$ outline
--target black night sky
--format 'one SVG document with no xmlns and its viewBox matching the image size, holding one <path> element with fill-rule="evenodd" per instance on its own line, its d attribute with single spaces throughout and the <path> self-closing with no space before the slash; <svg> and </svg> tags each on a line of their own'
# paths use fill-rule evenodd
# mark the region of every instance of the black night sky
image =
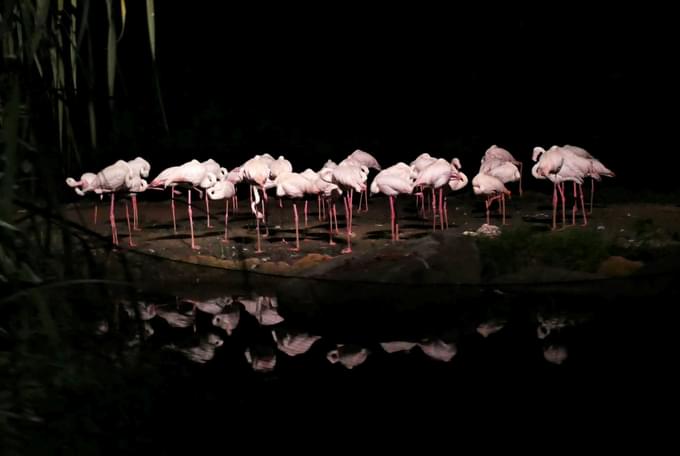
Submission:
<svg viewBox="0 0 680 456">
<path fill-rule="evenodd" d="M 443 9 L 335 5 L 290 11 L 260 4 L 249 11 L 208 3 L 158 2 L 156 16 L 159 78 L 171 133 L 163 132 L 155 98 L 149 60 L 143 11 L 131 4 L 127 35 L 120 44 L 122 87 L 117 103 L 130 110 L 133 127 L 118 143 L 148 157 L 160 167 L 192 159 L 213 157 L 231 169 L 256 153 L 284 154 L 300 171 L 306 167 L 318 168 L 329 158 L 340 160 L 358 147 L 368 151 L 386 164 L 411 160 L 423 152 L 448 157 L 458 156 L 470 170 L 490 144 L 499 144 L 529 163 L 532 147 L 568 143 L 583 146 L 618 174 L 620 184 L 637 182 L 669 188 L 669 183 L 648 177 L 658 166 L 629 157 L 660 153 L 669 146 L 659 139 L 670 132 L 671 116 L 664 114 L 671 95 L 662 89 L 676 72 L 670 70 L 669 35 L 663 16 L 630 11 L 579 11 L 567 9 L 540 13 L 527 9 L 470 13 Z"/>
</svg>

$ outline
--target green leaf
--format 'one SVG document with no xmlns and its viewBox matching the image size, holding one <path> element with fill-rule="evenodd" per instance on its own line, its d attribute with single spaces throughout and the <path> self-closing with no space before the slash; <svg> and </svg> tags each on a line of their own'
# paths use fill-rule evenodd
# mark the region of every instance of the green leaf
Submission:
<svg viewBox="0 0 680 456">
<path fill-rule="evenodd" d="M 149 36 L 152 58 L 155 62 L 155 13 L 154 0 L 146 0 L 147 12 L 147 19 Z"/>
</svg>

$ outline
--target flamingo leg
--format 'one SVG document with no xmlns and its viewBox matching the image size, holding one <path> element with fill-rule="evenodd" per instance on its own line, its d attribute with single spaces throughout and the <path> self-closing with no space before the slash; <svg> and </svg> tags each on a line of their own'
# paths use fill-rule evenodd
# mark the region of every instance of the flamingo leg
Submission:
<svg viewBox="0 0 680 456">
<path fill-rule="evenodd" d="M 351 233 L 350 229 L 351 225 L 351 203 L 352 205 L 351 196 L 351 189 L 347 195 L 343 197 L 345 205 L 346 220 L 347 228 L 346 226 L 347 236 L 347 247 L 341 251 L 344 253 L 352 253 L 351 244 Z"/>
<path fill-rule="evenodd" d="M 584 202 L 584 198 L 582 186 L 583 185 L 579 184 L 579 190 L 581 203 L 583 218 L 583 223 L 584 227 L 588 223 L 587 218 L 585 206 Z"/>
<path fill-rule="evenodd" d="M 440 228 L 443 232 L 444 228 L 443 209 L 443 188 L 439 188 L 439 212 Z"/>
<path fill-rule="evenodd" d="M 305 200 L 304 209 L 304 227 L 307 228 L 308 226 L 308 200 Z"/>
<path fill-rule="evenodd" d="M 489 225 L 490 223 L 490 213 L 489 208 L 491 203 L 490 198 L 490 196 L 487 196 L 487 198 L 485 202 L 486 216 L 486 224 Z"/>
<path fill-rule="evenodd" d="M 171 208 L 172 212 L 173 224 L 174 234 L 177 234 L 176 220 L 175 201 L 175 193 L 174 186 L 172 186 L 171 188 L 170 186 L 171 192 Z"/>
<path fill-rule="evenodd" d="M 361 212 L 361 208 L 364 196 L 364 192 L 362 190 L 360 193 L 360 198 L 358 206 L 358 212 Z"/>
<path fill-rule="evenodd" d="M 293 203 L 294 217 L 295 221 L 296 243 L 296 247 L 291 250 L 295 251 L 299 251 L 300 250 L 299 229 L 299 221 L 298 216 L 297 205 L 295 201 Z"/>
<path fill-rule="evenodd" d="M 129 236 L 128 241 L 130 247 L 133 247 L 137 245 L 133 241 L 131 225 L 130 221 L 129 210 L 127 201 L 124 201 L 125 208 L 126 218 L 128 229 Z"/>
<path fill-rule="evenodd" d="M 503 193 L 501 193 L 501 198 L 500 200 L 502 204 L 502 225 L 506 225 L 506 213 L 505 194 Z"/>
<path fill-rule="evenodd" d="M 552 202 L 553 206 L 552 219 L 552 230 L 556 230 L 556 220 L 557 200 L 557 183 L 554 183 L 553 198 Z"/>
<path fill-rule="evenodd" d="M 131 196 L 133 212 L 133 230 L 137 231 L 141 231 L 138 224 L 138 211 L 137 196 L 134 192 Z"/>
<path fill-rule="evenodd" d="M 194 232 L 194 228 L 192 212 L 191 191 L 191 189 L 187 189 L 188 199 L 188 213 L 190 221 L 191 244 L 191 249 L 196 250 L 200 249 L 200 247 L 195 244 Z"/>
<path fill-rule="evenodd" d="M 595 179 L 593 178 L 591 178 L 591 185 L 590 204 L 590 209 L 589 214 L 592 214 L 594 197 L 594 185 Z"/>
<path fill-rule="evenodd" d="M 565 199 L 564 186 L 564 182 L 561 182 L 558 186 L 558 191 L 559 189 L 562 205 L 562 225 L 564 226 L 566 223 L 566 216 Z"/>
<path fill-rule="evenodd" d="M 448 206 L 447 202 L 447 198 L 445 195 L 444 200 L 444 207 L 443 205 L 444 210 L 444 214 L 445 226 L 447 230 L 449 227 L 448 214 L 448 210 L 447 206 Z"/>
<path fill-rule="evenodd" d="M 395 220 L 394 201 L 394 197 L 390 195 L 389 198 L 390 207 L 391 213 L 391 235 L 392 241 L 396 241 L 395 226 Z"/>
<path fill-rule="evenodd" d="M 115 217 L 114 207 L 115 203 L 114 198 L 115 200 L 115 195 L 112 191 L 111 195 L 110 210 L 110 219 L 112 236 L 112 240 L 113 244 L 117 246 L 118 244 L 117 230 L 116 226 Z"/>
<path fill-rule="evenodd" d="M 521 161 L 519 164 L 520 177 L 519 180 L 519 193 L 520 197 L 521 197 L 523 193 L 522 186 L 522 176 L 523 164 Z"/>
<path fill-rule="evenodd" d="M 432 209 L 432 219 L 433 227 L 432 226 L 433 233 L 436 229 L 436 199 L 434 187 L 433 186 L 431 190 L 432 196 L 432 201 L 431 199 Z"/>
<path fill-rule="evenodd" d="M 97 223 L 98 204 L 95 200 L 93 211 L 94 214 L 93 215 L 94 220 L 93 221 L 94 225 L 98 224 Z"/>
<path fill-rule="evenodd" d="M 208 195 L 206 190 L 205 197 L 206 214 L 207 220 L 207 228 L 212 228 L 215 227 L 210 224 L 210 217 L 209 200 Z"/>
<path fill-rule="evenodd" d="M 332 206 L 329 205 L 329 245 L 333 245 L 337 244 L 333 241 L 333 216 L 334 202 Z M 325 206 L 325 201 L 323 202 L 324 206 Z M 337 225 L 337 221 L 336 219 L 336 223 Z"/>
<path fill-rule="evenodd" d="M 364 189 L 365 199 L 364 197 L 365 207 L 365 212 L 368 212 L 368 202 L 369 196 L 368 189 L 366 189 L 365 191 Z"/>
<path fill-rule="evenodd" d="M 577 184 L 576 181 L 573 181 L 573 196 L 572 217 L 572 225 L 575 225 L 576 221 L 576 213 L 578 209 L 578 204 L 577 187 L 576 189 Z"/>
<path fill-rule="evenodd" d="M 333 212 L 333 217 L 335 221 L 335 232 L 336 234 L 340 234 L 337 217 L 337 208 L 336 203 L 334 200 L 333 202 L 332 208 Z"/>
<path fill-rule="evenodd" d="M 225 198 L 225 226 L 224 237 L 222 241 L 222 242 L 227 243 L 228 241 L 228 222 L 229 202 L 229 198 Z"/>
</svg>

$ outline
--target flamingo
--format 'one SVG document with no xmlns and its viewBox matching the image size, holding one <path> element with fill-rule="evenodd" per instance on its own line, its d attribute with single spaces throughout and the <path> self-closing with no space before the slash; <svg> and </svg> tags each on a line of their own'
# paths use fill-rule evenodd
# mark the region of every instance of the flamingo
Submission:
<svg viewBox="0 0 680 456">
<path fill-rule="evenodd" d="M 74 191 L 80 196 L 85 196 L 86 193 L 90 192 L 94 192 L 95 188 L 94 186 L 97 176 L 95 173 L 87 172 L 81 175 L 78 181 L 71 177 L 66 178 L 66 184 L 70 187 L 74 188 Z M 93 213 L 94 224 L 96 225 L 97 221 L 97 216 L 98 206 L 95 200 L 94 206 Z M 102 195 L 100 195 L 101 200 Z"/>
<path fill-rule="evenodd" d="M 347 157 L 357 162 L 362 166 L 365 166 L 370 169 L 374 169 L 378 171 L 382 169 L 376 158 L 369 153 L 359 149 L 358 148 Z M 365 197 L 365 212 L 368 212 L 368 192 L 365 190 L 360 193 L 359 208 L 360 213 L 362 201 Z"/>
<path fill-rule="evenodd" d="M 594 157 L 584 149 L 580 147 L 567 144 L 561 147 L 576 155 L 590 161 L 591 167 L 588 171 L 587 175 L 591 178 L 591 191 L 590 198 L 589 213 L 592 213 L 595 187 L 594 186 L 595 180 L 600 181 L 602 176 L 611 177 L 615 177 L 615 173 L 602 164 L 602 162 Z"/>
<path fill-rule="evenodd" d="M 193 189 L 199 192 L 199 197 L 202 197 L 201 190 L 197 187 L 210 188 L 217 182 L 217 177 L 212 173 L 206 171 L 206 167 L 201 163 L 194 159 L 178 167 L 172 167 L 165 170 L 154 179 L 148 187 L 153 188 L 163 186 L 164 188 L 171 187 L 173 216 L 173 222 L 176 232 L 176 226 L 174 210 L 174 186 L 181 183 L 189 184 L 191 187 L 187 189 L 188 207 L 188 212 L 190 221 L 191 247 L 194 251 L 200 249 L 200 246 L 196 245 L 194 235 L 194 229 L 191 196 L 191 190 Z"/>
<path fill-rule="evenodd" d="M 334 169 L 326 168 L 320 171 L 319 175 L 324 180 L 328 182 L 334 183 L 342 189 L 347 191 L 344 198 L 347 236 L 347 247 L 340 252 L 344 253 L 351 253 L 352 219 L 353 191 L 361 192 L 366 189 L 366 182 L 368 174 L 368 168 L 364 166 L 358 165 L 350 160 L 345 160 L 345 162 L 340 164 Z"/>
<path fill-rule="evenodd" d="M 510 152 L 496 145 L 492 145 L 492 146 L 488 148 L 484 155 L 482 159 L 482 165 L 488 160 L 493 160 L 511 163 L 512 164 L 518 167 L 519 173 L 519 195 L 522 196 L 522 183 L 521 179 L 522 169 L 523 165 L 521 161 L 515 159 Z"/>
<path fill-rule="evenodd" d="M 96 194 L 110 193 L 111 197 L 109 216 L 112 234 L 112 241 L 114 245 L 118 246 L 118 239 L 115 218 L 115 193 L 131 187 L 134 176 L 127 162 L 119 159 L 117 162 L 101 170 L 90 184 Z M 132 233 L 129 229 L 129 245 L 134 246 L 132 239 Z M 130 228 L 129 217 L 126 204 L 126 215 L 128 215 L 128 228 Z"/>
<path fill-rule="evenodd" d="M 413 167 L 401 162 L 379 172 L 373 180 L 370 188 L 371 194 L 382 193 L 389 197 L 391 214 L 391 234 L 393 242 L 399 240 L 399 226 L 396 215 L 395 208 L 395 198 L 400 194 L 412 194 L 416 175 Z"/>
<path fill-rule="evenodd" d="M 220 166 L 220 164 L 213 159 L 209 159 L 201 163 L 204 167 L 207 173 L 211 173 L 215 176 L 217 181 L 223 181 L 227 178 L 228 174 L 228 170 L 225 168 Z M 212 228 L 210 221 L 209 197 L 206 191 L 205 198 L 206 214 L 207 228 Z"/>
<path fill-rule="evenodd" d="M 574 205 L 572 209 L 572 223 L 575 224 L 575 216 L 577 208 L 576 196 L 576 185 L 580 190 L 580 198 L 583 211 L 583 215 L 584 225 L 588 223 L 584 203 L 582 187 L 583 180 L 591 168 L 590 161 L 583 157 L 573 154 L 569 150 L 556 146 L 552 146 L 547 152 L 539 147 L 535 148 L 533 157 L 537 162 L 532 168 L 532 175 L 539 179 L 547 178 L 554 184 L 553 194 L 553 219 L 552 230 L 556 229 L 557 193 L 559 191 L 562 203 L 562 216 L 563 226 L 566 222 L 566 214 L 564 188 L 564 182 L 570 181 L 574 183 Z"/>
<path fill-rule="evenodd" d="M 129 167 L 135 178 L 147 178 L 149 175 L 151 167 L 148 161 L 141 157 L 136 157 L 136 158 L 127 162 Z M 133 208 L 133 230 L 139 231 L 140 229 L 138 225 L 138 212 L 136 192 L 131 190 L 130 194 Z M 141 184 L 134 183 L 133 187 L 139 187 Z"/>
<path fill-rule="evenodd" d="M 291 250 L 300 251 L 299 232 L 299 223 L 297 207 L 297 201 L 304 198 L 305 194 L 312 194 L 314 189 L 310 181 L 299 173 L 287 172 L 278 176 L 275 180 L 277 197 L 281 198 L 286 197 L 292 199 L 295 223 L 296 245 L 297 246 Z"/>
<path fill-rule="evenodd" d="M 239 177 L 250 184 L 251 200 L 251 210 L 256 218 L 257 244 L 257 248 L 256 253 L 262 253 L 260 234 L 260 219 L 265 220 L 265 202 L 267 197 L 265 187 L 268 183 L 270 179 L 270 172 L 269 163 L 274 160 L 270 155 L 269 158 L 257 155 L 244 163 L 239 170 Z M 260 201 L 259 194 L 259 190 L 263 192 L 262 213 L 256 208 Z"/>
<path fill-rule="evenodd" d="M 437 209 L 435 191 L 439 189 L 439 208 L 440 228 L 444 230 L 443 186 L 448 185 L 453 175 L 458 173 L 457 163 L 459 166 L 459 160 L 455 165 L 443 159 L 437 159 L 421 170 L 415 181 L 415 185 L 430 188 L 432 192 L 433 228 L 434 232 L 436 229 L 436 221 Z"/>
<path fill-rule="evenodd" d="M 477 174 L 472 181 L 472 185 L 475 195 L 482 195 L 486 196 L 485 207 L 486 205 L 486 222 L 488 226 L 490 223 L 490 213 L 489 208 L 493 200 L 497 199 L 501 199 L 502 215 L 502 223 L 505 224 L 505 205 L 504 201 L 505 195 L 510 195 L 511 193 L 498 178 L 484 174 Z"/>
<path fill-rule="evenodd" d="M 233 198 L 236 194 L 236 188 L 233 183 L 227 180 L 222 180 L 206 190 L 206 194 L 209 199 L 216 200 L 225 199 L 225 226 L 224 237 L 222 241 L 224 243 L 228 242 L 228 222 L 229 200 Z"/>
<path fill-rule="evenodd" d="M 333 223 L 335 223 L 335 229 L 336 233 L 339 233 L 337 218 L 336 199 L 342 195 L 342 191 L 338 185 L 325 181 L 327 180 L 322 179 L 319 173 L 313 173 L 316 175 L 312 178 L 311 174 L 307 173 L 306 177 L 310 180 L 312 187 L 312 192 L 318 195 L 319 201 L 319 217 L 321 220 L 321 214 L 325 207 L 328 206 L 329 222 L 329 245 L 335 245 L 333 238 Z M 332 170 L 329 170 L 328 172 L 332 173 Z"/>
<path fill-rule="evenodd" d="M 419 174 L 428 166 L 437 160 L 435 157 L 431 157 L 429 153 L 422 153 L 413 161 L 409 164 L 413 167 L 417 174 Z M 420 191 L 416 195 L 416 204 L 418 207 L 419 213 L 425 218 L 426 212 L 425 196 L 424 194 L 422 185 L 419 185 Z M 419 206 L 417 205 L 419 202 L 423 203 Z"/>
</svg>

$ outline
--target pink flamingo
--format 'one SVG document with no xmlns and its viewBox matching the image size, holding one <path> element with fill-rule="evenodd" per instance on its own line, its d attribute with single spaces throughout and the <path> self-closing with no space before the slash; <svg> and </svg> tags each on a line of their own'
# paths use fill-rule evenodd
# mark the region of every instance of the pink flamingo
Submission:
<svg viewBox="0 0 680 456">
<path fill-rule="evenodd" d="M 187 188 L 188 208 L 188 213 L 190 221 L 191 245 L 192 249 L 197 250 L 201 248 L 195 242 L 192 206 L 191 197 L 191 190 L 193 189 L 199 192 L 199 197 L 202 198 L 201 191 L 198 187 L 208 188 L 213 186 L 218 181 L 214 174 L 207 172 L 205 166 L 196 160 L 192 160 L 178 167 L 172 167 L 165 170 L 154 179 L 148 187 L 155 188 L 162 185 L 164 188 L 171 187 L 173 215 L 173 222 L 176 231 L 176 226 L 174 210 L 174 186 L 178 184 L 188 184 L 191 186 Z"/>
<path fill-rule="evenodd" d="M 322 179 L 328 182 L 334 183 L 346 192 L 344 199 L 347 236 L 347 247 L 340 252 L 344 253 L 351 253 L 352 219 L 353 191 L 361 192 L 366 189 L 366 182 L 368 174 L 368 168 L 355 164 L 350 161 L 346 161 L 334 169 L 325 168 L 318 173 Z"/>
<path fill-rule="evenodd" d="M 305 194 L 312 194 L 314 189 L 310 181 L 299 173 L 288 172 L 278 175 L 275 181 L 276 187 L 276 195 L 280 198 L 290 198 L 293 202 L 293 207 L 295 224 L 296 242 L 296 247 L 291 250 L 300 251 L 299 232 L 299 223 L 297 207 L 297 201 L 304 198 Z"/>
<path fill-rule="evenodd" d="M 490 223 L 490 206 L 494 199 L 501 199 L 502 215 L 502 224 L 505 225 L 505 195 L 510 195 L 511 193 L 498 178 L 484 174 L 477 174 L 472 181 L 472 185 L 475 195 L 482 195 L 486 196 L 485 207 L 486 205 L 486 222 L 488 226 Z"/>
<path fill-rule="evenodd" d="M 136 158 L 127 162 L 134 177 L 140 180 L 148 177 L 151 169 L 150 163 L 141 157 L 136 157 Z M 139 231 L 140 229 L 138 225 L 138 209 L 136 192 L 131 190 L 130 194 L 133 208 L 133 230 Z M 139 188 L 141 184 L 137 182 L 131 187 Z"/>
<path fill-rule="evenodd" d="M 414 169 L 402 162 L 401 162 L 379 172 L 374 178 L 370 187 L 371 194 L 382 193 L 389 197 L 391 214 L 391 231 L 392 241 L 399 241 L 399 226 L 395 209 L 395 198 L 400 194 L 410 194 L 413 192 L 415 177 L 416 175 Z"/>
<path fill-rule="evenodd" d="M 347 157 L 357 162 L 362 166 L 379 171 L 381 171 L 381 167 L 376 158 L 369 153 L 359 149 L 358 148 Z M 360 193 L 359 208 L 360 213 L 361 210 L 362 199 L 365 199 L 365 212 L 368 212 L 368 193 L 366 189 Z"/>
<path fill-rule="evenodd" d="M 437 159 L 425 167 L 418 175 L 415 181 L 415 185 L 430 188 L 432 192 L 433 229 L 436 230 L 436 218 L 438 212 L 440 221 L 440 227 L 443 231 L 445 222 L 444 217 L 443 187 L 449 183 L 452 177 L 458 173 L 459 160 L 455 159 L 450 163 L 443 159 Z M 437 213 L 437 208 L 435 191 L 439 189 L 439 210 Z"/>
<path fill-rule="evenodd" d="M 521 161 L 515 159 L 510 152 L 505 149 L 499 147 L 495 145 L 488 148 L 484 155 L 482 159 L 482 166 L 488 160 L 493 160 L 505 162 L 508 162 L 518 167 L 519 173 L 519 195 L 522 196 L 522 184 L 521 177 L 523 165 Z"/>
<path fill-rule="evenodd" d="M 209 199 L 216 200 L 225 199 L 225 224 L 224 237 L 221 241 L 225 243 L 228 242 L 228 223 L 229 201 L 231 199 L 236 195 L 236 188 L 233 183 L 232 183 L 227 180 L 217 181 L 215 185 L 207 189 L 206 193 Z"/>
<path fill-rule="evenodd" d="M 262 253 L 260 233 L 260 218 L 266 223 L 265 214 L 265 204 L 267 197 L 265 186 L 269 183 L 270 171 L 269 164 L 273 159 L 269 160 L 266 156 L 255 156 L 243 164 L 239 170 L 239 176 L 244 180 L 250 184 L 251 200 L 251 210 L 256 218 L 257 244 L 257 248 L 256 253 Z M 260 202 L 259 191 L 261 190 L 263 195 L 262 204 L 262 211 L 258 211 L 257 207 Z"/>
</svg>

